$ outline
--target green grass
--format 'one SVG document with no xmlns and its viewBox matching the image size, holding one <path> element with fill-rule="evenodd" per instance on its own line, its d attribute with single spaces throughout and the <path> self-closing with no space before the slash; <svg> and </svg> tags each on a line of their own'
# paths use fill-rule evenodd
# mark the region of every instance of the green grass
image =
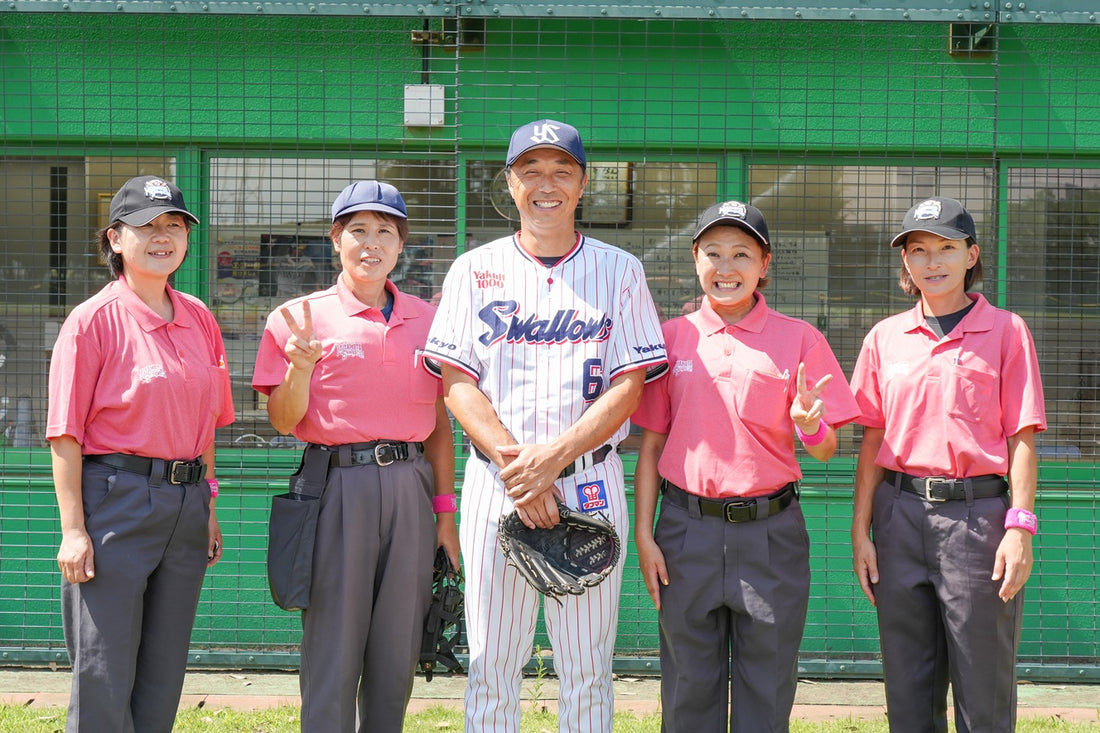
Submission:
<svg viewBox="0 0 1100 733">
<path fill-rule="evenodd" d="M 176 721 L 175 733 L 296 733 L 300 730 L 298 707 L 283 707 L 250 712 L 222 709 L 191 709 L 181 712 Z M 64 729 L 65 711 L 61 708 L 42 708 L 7 705 L 0 705 L 0 731 L 18 731 L 22 733 L 60 733 Z M 453 707 L 437 707 L 407 717 L 404 731 L 410 733 L 460 732 L 464 728 L 461 711 Z M 792 721 L 791 733 L 889 733 L 886 721 L 861 721 L 851 719 L 826 722 Z M 1100 722 L 1082 723 L 1046 718 L 1025 718 L 1020 720 L 1016 733 L 1100 733 Z M 615 715 L 614 733 L 657 733 L 660 729 L 659 714 L 639 715 L 622 712 Z M 553 713 L 528 709 L 523 716 L 521 733 L 557 733 L 557 720 Z"/>
</svg>

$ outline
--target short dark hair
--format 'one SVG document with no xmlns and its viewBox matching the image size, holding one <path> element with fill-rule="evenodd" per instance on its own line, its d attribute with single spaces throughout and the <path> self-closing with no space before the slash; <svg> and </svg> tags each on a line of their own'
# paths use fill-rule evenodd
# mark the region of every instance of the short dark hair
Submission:
<svg viewBox="0 0 1100 733">
<path fill-rule="evenodd" d="M 981 282 L 983 275 L 983 267 L 980 258 L 980 251 L 974 265 L 968 269 L 964 278 L 964 291 L 969 292 L 971 288 Z M 903 292 L 911 296 L 919 296 L 921 292 L 912 279 L 903 261 L 900 267 L 899 285 Z M 968 238 L 966 241 L 968 249 L 976 243 Z M 908 240 L 902 244 L 903 252 L 907 250 Z"/>
</svg>

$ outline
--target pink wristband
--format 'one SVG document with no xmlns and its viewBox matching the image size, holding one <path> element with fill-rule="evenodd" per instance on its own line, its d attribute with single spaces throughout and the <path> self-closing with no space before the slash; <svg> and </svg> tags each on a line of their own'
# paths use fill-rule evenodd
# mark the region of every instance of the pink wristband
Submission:
<svg viewBox="0 0 1100 733">
<path fill-rule="evenodd" d="M 827 427 L 823 420 L 819 420 L 819 429 L 812 435 L 806 435 L 796 423 L 795 428 L 796 433 L 805 447 L 814 446 L 819 444 L 824 440 L 827 433 Z"/>
<path fill-rule="evenodd" d="M 452 513 L 457 512 L 457 498 L 455 493 L 443 495 L 433 495 L 432 501 L 434 513 Z"/>
<path fill-rule="evenodd" d="M 211 498 L 216 498 L 219 493 L 219 484 L 218 480 L 213 478 L 206 479 L 206 480 L 210 488 L 210 494 Z"/>
<path fill-rule="evenodd" d="M 1016 528 L 1022 529 L 1034 536 L 1037 532 L 1037 518 L 1035 514 L 1025 509 L 1017 508 L 1010 508 L 1007 512 L 1004 525 L 1005 529 Z"/>
</svg>

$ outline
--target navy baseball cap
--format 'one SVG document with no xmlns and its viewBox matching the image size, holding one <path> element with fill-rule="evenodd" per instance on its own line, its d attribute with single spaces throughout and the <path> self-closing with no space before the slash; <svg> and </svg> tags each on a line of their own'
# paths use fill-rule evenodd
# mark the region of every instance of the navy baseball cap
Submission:
<svg viewBox="0 0 1100 733">
<path fill-rule="evenodd" d="M 586 156 L 579 132 L 572 125 L 548 119 L 545 119 L 526 124 L 515 130 L 511 137 L 507 153 L 506 166 L 512 166 L 523 153 L 536 148 L 550 147 L 562 150 L 575 159 L 582 169 L 586 169 Z"/>
<path fill-rule="evenodd" d="M 735 226 L 745 231 L 755 238 L 766 251 L 770 251 L 769 233 L 765 218 L 760 210 L 754 206 L 734 200 L 717 203 L 706 209 L 699 218 L 693 240 L 697 240 L 710 228 L 719 225 Z"/>
<path fill-rule="evenodd" d="M 332 221 L 345 214 L 360 211 L 377 211 L 407 219 L 407 208 L 402 196 L 395 187 L 387 183 L 372 180 L 355 182 L 344 188 L 332 204 Z"/>
<path fill-rule="evenodd" d="M 908 211 L 904 218 L 901 232 L 895 236 L 891 242 L 892 247 L 903 246 L 911 232 L 920 231 L 928 232 L 948 239 L 957 240 L 965 239 L 977 244 L 975 223 L 972 217 L 962 204 L 953 198 L 941 197 L 932 197 L 917 204 Z"/>
<path fill-rule="evenodd" d="M 187 210 L 183 195 L 177 186 L 157 176 L 140 176 L 128 180 L 112 198 L 108 216 L 111 222 L 120 221 L 132 226 L 144 226 L 163 213 L 179 213 L 197 225 L 200 221 Z"/>
</svg>

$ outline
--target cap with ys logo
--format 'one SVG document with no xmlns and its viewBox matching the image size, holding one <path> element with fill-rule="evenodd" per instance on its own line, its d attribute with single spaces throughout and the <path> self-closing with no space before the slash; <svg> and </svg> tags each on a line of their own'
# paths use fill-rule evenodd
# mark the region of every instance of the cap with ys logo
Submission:
<svg viewBox="0 0 1100 733">
<path fill-rule="evenodd" d="M 548 119 L 544 119 L 521 126 L 512 134 L 506 158 L 506 166 L 512 166 L 522 154 L 532 149 L 549 147 L 561 150 L 570 155 L 582 168 L 586 168 L 586 156 L 579 132 L 572 125 Z"/>
</svg>

